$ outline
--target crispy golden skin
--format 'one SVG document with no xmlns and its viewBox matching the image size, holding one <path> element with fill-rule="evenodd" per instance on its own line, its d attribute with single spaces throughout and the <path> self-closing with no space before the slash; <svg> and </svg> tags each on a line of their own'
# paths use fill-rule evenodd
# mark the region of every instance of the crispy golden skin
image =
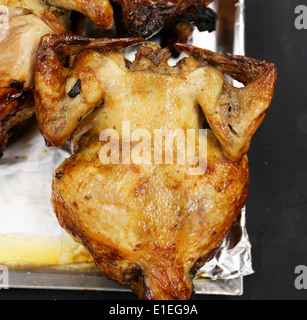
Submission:
<svg viewBox="0 0 307 320">
<path fill-rule="evenodd" d="M 8 19 L 8 25 L 9 29 L 5 32 L 5 38 L 0 40 L 0 152 L 1 155 L 7 143 L 12 128 L 16 125 L 31 117 L 34 113 L 33 81 L 36 52 L 41 37 L 46 34 L 63 33 L 68 33 L 65 27 L 68 12 L 60 9 L 58 7 L 67 9 L 72 10 L 77 10 L 91 18 L 98 25 L 107 28 L 111 27 L 113 23 L 113 14 L 111 6 L 106 6 L 106 1 L 101 0 L 87 1 L 87 7 L 83 1 L 62 1 L 51 0 L 48 3 L 58 6 L 52 7 L 39 0 L 0 0 L 0 5 L 7 6 L 9 10 Z M 109 20 L 105 19 L 108 12 Z"/>
<path fill-rule="evenodd" d="M 41 131 L 48 143 L 54 146 L 62 146 L 68 139 L 75 153 L 61 165 L 54 174 L 52 200 L 55 212 L 61 225 L 78 241 L 84 244 L 92 254 L 97 265 L 105 276 L 121 284 L 128 284 L 140 299 L 164 300 L 169 299 L 189 299 L 193 291 L 193 274 L 213 255 L 247 201 L 249 178 L 248 158 L 244 152 L 246 143 L 236 139 L 224 142 L 224 131 L 232 117 L 228 99 L 234 95 L 241 127 L 233 128 L 240 133 L 251 127 L 250 121 L 256 122 L 245 109 L 253 109 L 256 118 L 265 113 L 270 102 L 267 98 L 272 95 L 273 86 L 255 86 L 255 82 L 268 70 L 275 74 L 275 67 L 269 63 L 265 69 L 259 61 L 241 57 L 227 59 L 208 51 L 181 45 L 177 46 L 194 55 L 181 61 L 174 68 L 168 65 L 169 52 L 153 43 L 146 43 L 139 48 L 134 62 L 128 62 L 117 49 L 130 43 L 126 40 L 95 40 L 59 35 L 43 37 L 38 51 L 35 77 L 37 116 Z M 191 175 L 187 173 L 191 167 L 190 163 L 168 165 L 164 164 L 101 164 L 100 153 L 104 143 L 98 140 L 103 129 L 115 128 L 119 133 L 120 146 L 122 141 L 122 121 L 130 121 L 132 131 L 139 128 L 146 129 L 154 136 L 154 130 L 201 129 L 205 120 L 204 114 L 212 128 L 208 130 L 207 143 L 206 173 L 199 175 Z M 226 80 L 224 71 L 248 83 L 244 89 L 233 88 Z M 69 68 L 65 68 L 61 62 L 68 54 L 72 55 Z M 220 114 L 220 123 L 212 120 L 213 114 Z M 226 158 L 229 153 L 233 159 Z"/>
<path fill-rule="evenodd" d="M 105 29 L 110 29 L 113 24 L 113 8 L 108 0 L 89 0 L 91 1 L 85 0 L 47 0 L 47 3 L 54 6 L 70 10 L 77 11 L 88 17 L 98 26 Z"/>
</svg>

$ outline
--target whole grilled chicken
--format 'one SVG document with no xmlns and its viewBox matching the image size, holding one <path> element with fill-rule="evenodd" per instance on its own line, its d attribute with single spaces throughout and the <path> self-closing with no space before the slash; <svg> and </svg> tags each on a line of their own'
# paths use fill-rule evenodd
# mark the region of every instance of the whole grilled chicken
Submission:
<svg viewBox="0 0 307 320">
<path fill-rule="evenodd" d="M 138 50 L 134 62 L 127 61 L 119 49 L 140 41 L 136 39 L 88 39 L 80 37 L 63 35 L 51 35 L 43 37 L 38 50 L 35 77 L 35 98 L 37 106 L 37 116 L 42 134 L 50 145 L 61 146 L 68 140 L 74 153 L 55 172 L 53 181 L 52 202 L 59 222 L 74 238 L 88 248 L 103 275 L 121 284 L 129 285 L 140 299 L 158 300 L 189 299 L 193 291 L 193 277 L 196 271 L 213 256 L 247 200 L 249 180 L 249 168 L 246 154 L 252 137 L 262 121 L 269 107 L 273 95 L 276 78 L 276 68 L 274 64 L 239 56 L 224 57 L 203 49 L 177 44 L 177 48 L 190 55 L 171 68 L 168 63 L 170 52 L 151 42 L 144 43 Z M 163 152 L 158 156 L 154 147 L 153 138 L 157 132 L 167 135 L 179 129 L 186 133 L 206 129 L 207 136 L 206 153 L 200 152 L 203 139 L 201 133 L 195 135 L 195 153 L 190 153 L 193 160 L 177 161 L 184 151 L 179 139 L 173 151 L 174 162 L 166 160 L 168 142 L 160 144 Z M 226 80 L 225 73 L 244 84 L 245 88 L 235 88 Z M 62 63 L 70 55 L 70 65 L 66 68 Z M 129 125 L 129 130 L 122 124 Z"/>
<path fill-rule="evenodd" d="M 48 1 L 49 4 L 39 0 L 0 0 L 2 23 L 0 43 L 0 155 L 1 155 L 7 143 L 10 132 L 13 127 L 31 117 L 34 113 L 33 81 L 36 52 L 41 37 L 46 34 L 61 33 L 68 32 L 66 28 L 67 25 L 68 11 L 60 9 L 61 8 L 78 11 L 86 15 L 94 21 L 97 25 L 107 28 L 111 27 L 113 22 L 113 15 L 112 8 L 106 5 L 106 1 L 101 0 L 89 1 L 87 6 L 83 6 L 83 1 L 77 0 L 52 0 Z M 105 19 L 108 12 L 109 19 Z"/>
</svg>

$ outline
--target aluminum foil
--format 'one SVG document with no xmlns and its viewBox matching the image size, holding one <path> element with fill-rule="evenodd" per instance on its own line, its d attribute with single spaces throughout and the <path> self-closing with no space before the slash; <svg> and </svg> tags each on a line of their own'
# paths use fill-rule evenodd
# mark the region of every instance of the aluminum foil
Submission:
<svg viewBox="0 0 307 320">
<path fill-rule="evenodd" d="M 2 213 L 14 213 L 10 223 L 6 222 L 6 226 L 0 223 L 0 235 L 7 233 L 21 232 L 36 233 L 34 232 L 45 233 L 52 237 L 66 236 L 58 225 L 52 212 L 50 201 L 50 191 L 51 175 L 53 171 L 69 154 L 67 149 L 47 149 L 38 129 L 34 128 L 20 141 L 10 146 L 5 153 L 4 157 L 0 162 L 0 181 L 5 188 L 5 196 L 0 197 L 0 208 Z M 224 240 L 216 256 L 199 271 L 194 281 L 195 293 L 204 294 L 239 295 L 243 294 L 243 277 L 253 273 L 251 251 L 251 246 L 246 228 L 246 208 L 244 208 L 236 222 Z M 10 287 L 40 289 L 90 290 L 113 291 L 129 291 L 129 289 L 121 287 L 116 284 L 105 279 L 97 271 L 86 273 L 59 271 L 41 270 L 10 270 Z M 244 0 L 239 0 L 235 3 L 231 0 L 216 0 L 211 7 L 217 12 L 219 17 L 223 15 L 220 8 L 228 7 L 232 10 L 225 12 L 226 23 L 219 21 L 216 31 L 211 33 L 195 31 L 192 39 L 191 44 L 224 54 L 227 52 L 244 55 Z M 19 198 L 16 202 L 16 181 L 19 181 Z M 132 60 L 134 51 L 126 51 L 126 57 Z M 23 210 L 16 214 L 16 204 Z M 42 178 L 46 187 L 41 189 Z M 15 225 L 14 220 L 18 219 L 19 223 Z M 91 32 L 92 26 L 87 29 Z M 174 59 L 170 64 L 176 63 Z M 36 210 L 35 215 L 32 210 Z"/>
<path fill-rule="evenodd" d="M 251 258 L 251 247 L 246 228 L 246 210 L 244 207 L 238 219 L 234 224 L 232 228 L 224 240 L 219 251 L 217 253 L 213 259 L 206 263 L 206 264 L 203 268 L 199 270 L 197 277 L 199 279 L 207 277 L 213 280 L 228 280 L 233 279 L 253 273 Z"/>
</svg>

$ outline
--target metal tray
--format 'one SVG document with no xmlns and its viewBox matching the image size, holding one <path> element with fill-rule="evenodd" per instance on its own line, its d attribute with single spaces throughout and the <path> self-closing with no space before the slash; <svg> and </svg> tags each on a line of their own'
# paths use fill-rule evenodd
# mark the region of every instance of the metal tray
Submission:
<svg viewBox="0 0 307 320">
<path fill-rule="evenodd" d="M 80 271 L 63 271 L 51 269 L 9 269 L 9 287 L 14 288 L 37 289 L 78 290 L 130 292 L 129 288 L 121 286 L 104 278 L 98 270 L 82 272 Z M 244 26 L 244 0 L 215 0 L 211 6 L 217 13 L 219 18 L 216 32 L 210 33 L 207 32 L 201 33 L 196 30 L 193 36 L 193 45 L 206 48 L 224 54 L 228 53 L 245 55 Z M 243 250 L 245 255 L 242 259 L 248 264 L 247 268 L 243 267 L 243 271 L 239 270 L 230 277 L 210 276 L 206 270 L 202 270 L 194 280 L 195 292 L 197 294 L 236 295 L 243 295 L 243 277 L 253 272 L 251 266 L 250 246 L 245 228 L 245 208 L 242 216 L 241 214 L 239 223 L 242 229 L 242 234 L 245 236 L 243 246 L 247 246 Z"/>
</svg>

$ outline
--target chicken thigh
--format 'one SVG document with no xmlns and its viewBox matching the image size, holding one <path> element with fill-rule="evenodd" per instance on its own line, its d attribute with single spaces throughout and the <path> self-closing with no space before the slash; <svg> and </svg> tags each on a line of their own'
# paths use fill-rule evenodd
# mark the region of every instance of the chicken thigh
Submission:
<svg viewBox="0 0 307 320">
<path fill-rule="evenodd" d="M 177 48 L 191 55 L 174 66 L 168 65 L 169 49 L 162 49 L 155 43 L 147 42 L 140 46 L 133 62 L 128 61 L 118 49 L 141 41 L 137 39 L 88 39 L 74 36 L 51 35 L 43 37 L 38 50 L 35 77 L 35 96 L 39 126 L 48 144 L 58 147 L 69 141 L 73 154 L 54 173 L 52 192 L 52 203 L 59 222 L 75 240 L 83 244 L 91 252 L 96 264 L 104 276 L 123 285 L 129 285 L 140 299 L 159 300 L 188 300 L 193 292 L 193 277 L 198 269 L 213 256 L 247 201 L 249 180 L 249 166 L 246 154 L 253 134 L 260 124 L 271 102 L 276 78 L 276 69 L 274 64 L 237 56 L 226 58 L 206 50 L 178 44 Z M 178 160 L 188 143 L 181 145 L 179 139 L 172 155 L 178 161 L 167 162 L 167 143 L 156 144 L 163 148 L 159 158 L 153 140 L 157 131 L 166 135 L 179 129 L 186 134 L 192 130 L 195 134 L 195 153 L 191 152 L 192 160 Z M 235 88 L 227 80 L 225 73 L 244 83 L 245 88 Z M 63 62 L 69 54 L 70 65 L 65 68 Z M 201 152 L 202 141 L 206 141 L 205 153 Z M 149 148 L 140 147 L 147 140 Z M 145 153 L 150 155 L 146 161 Z"/>
</svg>

